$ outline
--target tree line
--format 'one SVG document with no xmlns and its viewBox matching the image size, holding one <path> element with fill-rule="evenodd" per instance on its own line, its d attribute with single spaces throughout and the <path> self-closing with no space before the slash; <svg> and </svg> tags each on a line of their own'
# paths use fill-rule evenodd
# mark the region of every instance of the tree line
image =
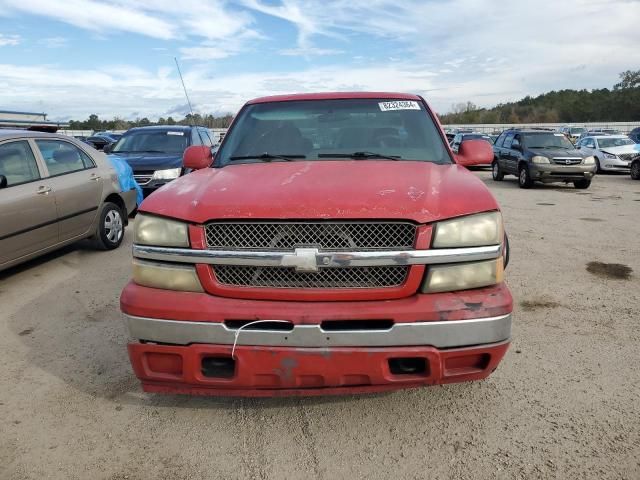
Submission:
<svg viewBox="0 0 640 480">
<path fill-rule="evenodd" d="M 128 130 L 129 128 L 154 125 L 195 125 L 204 126 L 208 128 L 226 128 L 230 125 L 233 115 L 229 114 L 223 116 L 203 115 L 197 113 L 195 114 L 187 114 L 183 119 L 175 119 L 170 116 L 166 118 L 161 117 L 156 121 L 152 121 L 145 117 L 132 120 L 127 120 L 117 117 L 110 120 L 100 119 L 98 115 L 92 114 L 85 120 L 80 121 L 74 120 L 69 121 L 69 129 L 74 130 L 91 130 L 95 131 L 112 130 Z"/>
<path fill-rule="evenodd" d="M 519 101 L 500 104 L 490 109 L 479 108 L 471 102 L 452 105 L 452 112 L 439 116 L 442 124 L 482 124 L 505 123 L 568 123 L 640 121 L 640 70 L 621 72 L 620 81 L 612 89 L 576 90 L 567 89 L 558 91 L 552 91 L 535 97 L 527 96 Z"/>
</svg>

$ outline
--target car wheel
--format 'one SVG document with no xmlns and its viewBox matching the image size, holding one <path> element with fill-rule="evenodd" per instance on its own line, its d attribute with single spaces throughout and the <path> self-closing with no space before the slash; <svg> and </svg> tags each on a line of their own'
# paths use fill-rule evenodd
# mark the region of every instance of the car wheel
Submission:
<svg viewBox="0 0 640 480">
<path fill-rule="evenodd" d="M 533 180 L 531 178 L 528 167 L 522 165 L 519 170 L 519 176 L 518 176 L 520 188 L 527 189 L 531 188 L 533 184 Z"/>
<path fill-rule="evenodd" d="M 590 184 L 591 184 L 591 180 L 587 179 L 583 179 L 578 181 L 573 182 L 575 188 L 580 189 L 585 189 L 589 188 Z"/>
<path fill-rule="evenodd" d="M 596 156 L 595 161 L 597 168 L 597 173 L 602 173 L 602 171 L 599 159 Z"/>
<path fill-rule="evenodd" d="M 636 180 L 640 180 L 640 160 L 637 160 L 632 163 L 630 171 L 631 177 L 632 179 Z"/>
<path fill-rule="evenodd" d="M 497 160 L 494 160 L 492 164 L 492 174 L 493 180 L 498 181 L 502 181 L 504 177 L 504 173 L 502 171 Z"/>
<path fill-rule="evenodd" d="M 121 244 L 124 237 L 125 224 L 120 206 L 110 202 L 105 202 L 103 205 L 99 215 L 97 228 L 93 240 L 94 245 L 97 249 L 104 250 L 111 250 L 116 248 Z"/>
</svg>

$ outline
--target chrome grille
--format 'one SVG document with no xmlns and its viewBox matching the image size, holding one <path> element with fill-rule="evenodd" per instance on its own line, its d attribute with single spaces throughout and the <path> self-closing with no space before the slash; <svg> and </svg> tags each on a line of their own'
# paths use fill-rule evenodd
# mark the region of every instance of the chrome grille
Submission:
<svg viewBox="0 0 640 480">
<path fill-rule="evenodd" d="M 142 171 L 138 172 L 134 172 L 134 178 L 138 184 L 142 186 L 147 184 L 150 183 L 155 172 L 153 171 L 145 172 Z"/>
<path fill-rule="evenodd" d="M 321 268 L 316 272 L 299 272 L 292 268 L 276 267 L 229 266 L 220 265 L 213 269 L 218 282 L 224 285 L 247 287 L 286 288 L 351 289 L 366 288 L 385 288 L 403 285 L 409 272 L 409 267 L 401 266 L 357 267 L 335 268 Z"/>
<path fill-rule="evenodd" d="M 299 222 L 256 222 L 236 223 L 223 222 L 206 224 L 206 238 L 208 249 L 290 250 L 303 247 L 311 247 L 329 251 L 352 250 L 381 250 L 410 249 L 414 247 L 417 226 L 404 222 Z"/>
<path fill-rule="evenodd" d="M 557 164 L 564 165 L 574 165 L 581 164 L 582 162 L 582 158 L 570 157 L 555 157 L 557 158 L 553 158 L 553 162 Z"/>
<path fill-rule="evenodd" d="M 629 153 L 625 154 L 621 154 L 617 156 L 622 160 L 626 161 L 630 161 L 632 160 L 636 157 L 640 155 L 640 153 Z"/>
</svg>

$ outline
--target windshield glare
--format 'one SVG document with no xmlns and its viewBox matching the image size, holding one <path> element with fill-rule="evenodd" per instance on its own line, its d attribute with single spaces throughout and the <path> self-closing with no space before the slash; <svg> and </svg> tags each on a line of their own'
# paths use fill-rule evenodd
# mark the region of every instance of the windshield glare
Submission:
<svg viewBox="0 0 640 480">
<path fill-rule="evenodd" d="M 342 99 L 275 102 L 249 105 L 240 112 L 216 157 L 217 164 L 221 166 L 233 161 L 237 157 L 259 156 L 264 154 L 297 157 L 290 160 L 350 160 L 349 156 L 357 152 L 403 159 L 443 163 L 451 163 L 451 159 L 435 124 L 422 103 L 417 101 L 397 101 L 385 99 Z M 260 161 L 253 158 L 240 161 Z"/>
<path fill-rule="evenodd" d="M 529 148 L 556 148 L 575 149 L 574 145 L 562 134 L 544 133 L 539 134 L 528 134 L 525 138 L 525 146 Z"/>
<path fill-rule="evenodd" d="M 135 131 L 125 134 L 115 145 L 112 150 L 113 153 L 176 153 L 182 153 L 188 146 L 188 135 L 183 131 L 173 131 L 162 130 L 158 131 Z"/>
<path fill-rule="evenodd" d="M 609 148 L 622 146 L 629 145 L 634 145 L 634 143 L 631 139 L 624 137 L 626 138 L 607 138 L 599 139 L 598 142 L 600 148 Z"/>
</svg>

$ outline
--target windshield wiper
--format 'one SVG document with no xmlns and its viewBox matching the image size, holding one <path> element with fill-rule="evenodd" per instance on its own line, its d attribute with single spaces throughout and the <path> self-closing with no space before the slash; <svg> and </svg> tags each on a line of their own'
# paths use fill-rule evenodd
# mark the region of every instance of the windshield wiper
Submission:
<svg viewBox="0 0 640 480">
<path fill-rule="evenodd" d="M 297 154 L 277 155 L 266 152 L 258 155 L 253 155 L 233 156 L 229 157 L 230 161 L 252 159 L 256 159 L 263 160 L 268 162 L 274 159 L 278 159 L 287 161 L 291 161 L 294 159 L 303 159 L 307 157 L 301 154 Z"/>
<path fill-rule="evenodd" d="M 392 160 L 396 161 L 402 158 L 401 156 L 393 156 L 383 155 L 378 153 L 363 151 L 358 151 L 351 153 L 344 153 L 322 154 L 318 154 L 318 158 L 341 158 L 364 159 L 371 159 L 375 158 Z"/>
</svg>

